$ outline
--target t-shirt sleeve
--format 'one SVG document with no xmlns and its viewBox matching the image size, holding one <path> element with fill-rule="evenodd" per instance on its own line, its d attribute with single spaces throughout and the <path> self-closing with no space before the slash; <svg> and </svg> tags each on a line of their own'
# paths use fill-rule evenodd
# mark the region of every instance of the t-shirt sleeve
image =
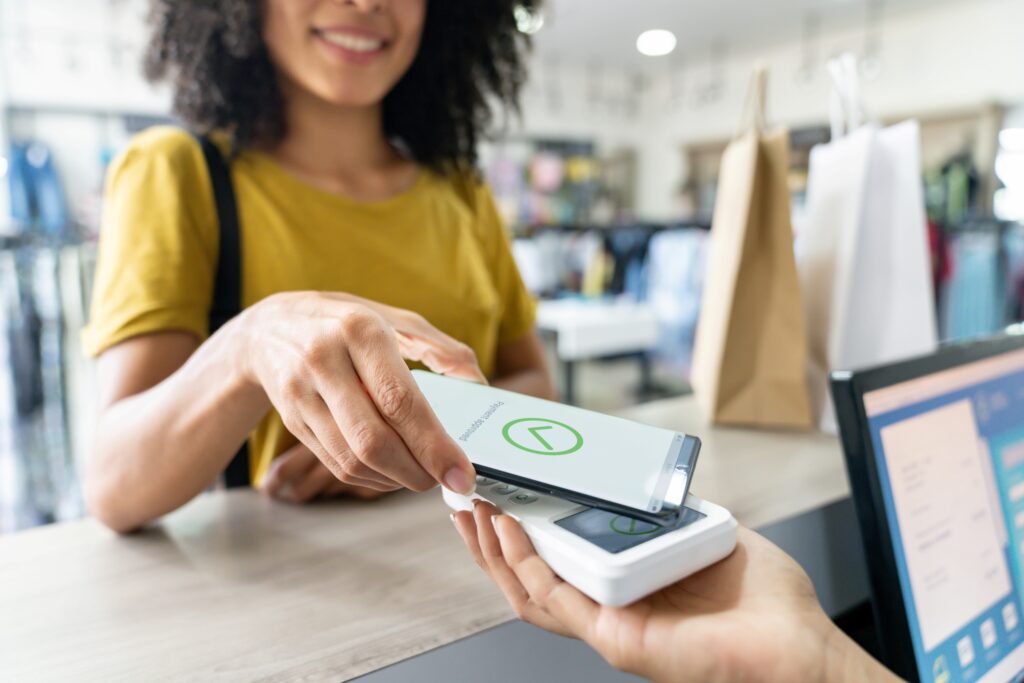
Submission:
<svg viewBox="0 0 1024 683">
<path fill-rule="evenodd" d="M 536 302 L 524 284 L 513 255 L 509 235 L 498 212 L 492 195 L 486 185 L 480 184 L 477 189 L 477 208 L 490 256 L 490 269 L 503 309 L 498 335 L 498 344 L 504 344 L 516 341 L 533 329 L 536 315 Z"/>
<path fill-rule="evenodd" d="M 122 341 L 146 333 L 175 330 L 189 332 L 204 340 L 208 333 L 208 313 L 211 300 L 217 237 L 208 180 L 198 146 L 181 130 L 135 143 L 111 165 L 107 178 L 98 257 L 89 322 L 83 332 L 83 347 L 92 356 Z"/>
</svg>

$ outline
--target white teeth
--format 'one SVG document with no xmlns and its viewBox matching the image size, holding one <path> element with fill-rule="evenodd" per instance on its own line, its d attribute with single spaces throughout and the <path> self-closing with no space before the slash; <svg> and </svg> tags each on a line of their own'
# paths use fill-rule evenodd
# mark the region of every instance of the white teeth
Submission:
<svg viewBox="0 0 1024 683">
<path fill-rule="evenodd" d="M 371 52 L 381 49 L 384 41 L 343 33 L 339 33 L 321 32 L 320 34 L 326 41 L 343 48 L 357 52 Z"/>
</svg>

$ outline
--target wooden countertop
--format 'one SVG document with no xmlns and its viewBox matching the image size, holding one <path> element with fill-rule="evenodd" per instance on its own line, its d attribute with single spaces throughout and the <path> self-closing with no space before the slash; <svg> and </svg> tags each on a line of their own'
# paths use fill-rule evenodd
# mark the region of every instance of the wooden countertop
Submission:
<svg viewBox="0 0 1024 683">
<path fill-rule="evenodd" d="M 311 681 L 348 679 L 507 621 L 512 615 L 500 595 L 469 558 L 451 525 L 440 494 L 397 494 L 373 503 L 337 502 L 301 507 L 271 502 L 251 491 L 207 493 L 143 533 L 121 538 L 88 519 L 0 537 L 0 681 L 45 680 L 180 680 Z M 705 428 L 691 399 L 672 399 L 637 407 L 623 414 L 636 420 L 696 433 L 704 442 L 693 491 L 731 509 L 741 523 L 758 527 L 837 500 L 849 491 L 836 439 L 817 435 Z"/>
<path fill-rule="evenodd" d="M 300 507 L 271 502 L 252 490 L 205 494 L 148 531 L 120 538 L 93 520 L 72 521 L 0 538 L 0 681 L 173 681 L 187 680 L 276 681 L 335 681 L 348 679 L 509 620 L 513 615 L 498 592 L 470 559 L 452 526 L 440 494 L 399 493 L 374 503 L 339 502 Z"/>
</svg>

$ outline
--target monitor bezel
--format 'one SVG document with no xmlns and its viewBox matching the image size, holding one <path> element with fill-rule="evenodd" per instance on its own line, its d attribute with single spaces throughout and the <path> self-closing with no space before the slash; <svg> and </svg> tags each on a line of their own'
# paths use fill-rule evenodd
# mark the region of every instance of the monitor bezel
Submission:
<svg viewBox="0 0 1024 683">
<path fill-rule="evenodd" d="M 883 661 L 893 672 L 910 680 L 922 680 L 918 669 L 909 622 L 903 599 L 890 528 L 885 512 L 884 499 L 863 399 L 866 393 L 1024 348 L 1024 330 L 1017 332 L 944 346 L 933 354 L 860 371 L 838 371 L 831 373 L 831 385 L 854 505 L 860 525 L 872 595 L 872 603 Z"/>
</svg>

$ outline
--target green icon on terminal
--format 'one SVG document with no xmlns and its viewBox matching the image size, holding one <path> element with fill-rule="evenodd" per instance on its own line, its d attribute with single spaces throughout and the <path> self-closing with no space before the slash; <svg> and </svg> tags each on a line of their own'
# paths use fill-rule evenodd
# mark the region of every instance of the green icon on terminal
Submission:
<svg viewBox="0 0 1024 683">
<path fill-rule="evenodd" d="M 621 535 L 634 536 L 651 534 L 657 532 L 661 527 L 650 523 L 634 519 L 626 516 L 619 515 L 612 518 L 609 523 L 611 530 Z"/>
<path fill-rule="evenodd" d="M 502 436 L 510 444 L 520 450 L 535 454 L 553 456 L 567 455 L 578 451 L 583 445 L 583 437 L 576 429 L 562 422 L 544 418 L 519 418 L 506 423 L 502 429 Z"/>
</svg>

